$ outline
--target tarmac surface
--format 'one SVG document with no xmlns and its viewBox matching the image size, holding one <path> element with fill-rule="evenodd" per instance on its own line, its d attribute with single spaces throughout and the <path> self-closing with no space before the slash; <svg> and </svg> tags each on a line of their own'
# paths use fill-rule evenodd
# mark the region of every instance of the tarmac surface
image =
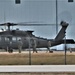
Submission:
<svg viewBox="0 0 75 75">
<path fill-rule="evenodd" d="M 15 65 L 9 66 L 6 65 L 2 66 L 4 65 L 0 66 L 0 72 L 75 72 L 75 65 L 17 65 L 19 66 Z M 59 53 L 64 54 L 64 51 L 55 51 L 52 53 L 50 54 L 61 54 Z M 11 54 L 9 55 L 14 54 L 18 54 L 18 52 L 9 53 L 7 52 L 0 52 L 0 54 Z M 70 53 L 69 51 L 66 53 L 70 55 L 71 54 L 75 55 L 75 52 Z M 38 51 L 38 53 L 46 53 L 46 51 Z M 22 53 L 29 53 L 29 51 L 22 51 Z M 32 54 L 32 51 L 31 52 Z"/>
<path fill-rule="evenodd" d="M 66 51 L 52 51 L 54 52 L 49 54 L 56 55 L 57 53 L 57 55 L 61 54 L 65 54 L 65 52 Z M 20 52 L 16 51 L 12 53 L 6 52 L 0 52 L 0 54 L 11 54 L 9 55 L 14 54 L 20 54 L 18 53 Z M 69 55 L 75 55 L 75 51 L 72 52 L 68 51 L 66 53 Z M 48 53 L 50 52 L 44 51 L 38 51 L 38 53 Z M 23 51 L 20 53 L 29 53 L 29 51 Z M 33 53 L 33 51 L 30 52 Z M 35 51 L 34 53 L 36 53 Z"/>
</svg>

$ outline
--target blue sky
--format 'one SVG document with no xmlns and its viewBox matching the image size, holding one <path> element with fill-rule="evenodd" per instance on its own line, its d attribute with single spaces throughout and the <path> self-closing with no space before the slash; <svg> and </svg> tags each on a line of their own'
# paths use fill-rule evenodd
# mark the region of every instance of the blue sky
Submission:
<svg viewBox="0 0 75 75">
<path fill-rule="evenodd" d="M 0 0 L 0 23 L 9 22 L 19 23 L 20 22 L 29 22 L 34 21 L 41 22 L 45 23 L 56 24 L 56 0 L 21 0 L 21 4 L 15 4 L 15 0 Z M 74 1 L 74 2 L 68 3 L 68 0 L 57 0 L 58 2 L 58 22 L 59 24 L 61 20 L 63 20 L 69 23 L 70 24 L 68 28 L 67 29 L 66 37 L 69 38 L 73 38 L 75 41 L 75 33 L 74 29 L 75 30 L 74 26 L 75 22 L 75 9 L 74 11 L 75 7 L 75 0 Z M 33 27 L 35 26 L 29 27 L 30 26 L 26 27 L 21 27 L 21 26 L 19 27 L 17 26 L 12 28 L 15 28 L 13 29 L 18 28 L 22 30 L 32 30 L 36 31 L 34 33 L 34 35 L 44 37 L 50 39 L 55 38 L 56 34 L 56 26 L 42 26 L 38 27 L 38 26 Z M 57 27 L 59 28 L 58 31 L 60 30 L 61 26 Z"/>
</svg>

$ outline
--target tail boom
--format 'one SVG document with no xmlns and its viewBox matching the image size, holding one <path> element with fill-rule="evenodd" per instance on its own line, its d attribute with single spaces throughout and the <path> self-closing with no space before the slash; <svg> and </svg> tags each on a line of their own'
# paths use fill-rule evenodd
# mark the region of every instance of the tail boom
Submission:
<svg viewBox="0 0 75 75">
<path fill-rule="evenodd" d="M 62 21 L 61 23 L 60 23 L 62 27 L 55 39 L 56 40 L 61 40 L 65 37 L 66 29 L 68 25 L 68 23 Z"/>
</svg>

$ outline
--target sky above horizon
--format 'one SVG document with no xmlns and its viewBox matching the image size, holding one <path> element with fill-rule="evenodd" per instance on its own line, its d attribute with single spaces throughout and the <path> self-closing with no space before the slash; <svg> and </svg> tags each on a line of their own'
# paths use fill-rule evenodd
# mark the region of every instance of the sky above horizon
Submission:
<svg viewBox="0 0 75 75">
<path fill-rule="evenodd" d="M 18 29 L 25 30 L 34 30 L 34 34 L 33 32 L 34 35 L 44 37 L 50 39 L 50 38 L 53 39 L 56 37 L 56 6 L 56 0 L 21 0 L 21 4 L 15 4 L 15 0 L 0 0 L 0 23 L 11 22 L 15 23 L 26 22 L 37 22 L 41 23 L 39 22 L 50 24 L 55 24 L 55 25 L 51 26 L 30 26 L 32 27 L 28 26 L 17 26 L 13 27 L 13 29 L 20 28 Z M 62 20 L 63 20 L 69 23 L 70 24 L 67 29 L 66 37 L 70 39 L 74 39 L 75 41 L 75 33 L 74 29 L 75 30 L 74 26 L 75 22 L 74 20 L 75 20 L 75 0 L 74 1 L 74 2 L 70 2 L 69 4 L 68 0 L 57 0 L 58 4 L 58 23 L 59 25 Z M 58 31 L 60 30 L 61 26 L 58 26 Z M 0 28 L 2 28 L 1 26 Z"/>
</svg>

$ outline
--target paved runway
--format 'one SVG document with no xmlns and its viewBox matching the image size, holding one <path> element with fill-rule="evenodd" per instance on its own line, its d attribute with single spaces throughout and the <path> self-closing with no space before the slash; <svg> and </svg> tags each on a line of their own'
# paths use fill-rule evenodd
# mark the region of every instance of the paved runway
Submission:
<svg viewBox="0 0 75 75">
<path fill-rule="evenodd" d="M 17 65 L 13 66 L 0 66 L 0 72 L 75 72 L 75 65 L 30 65 L 32 66 L 26 65 L 27 66 L 23 65 L 15 66 Z"/>
</svg>

